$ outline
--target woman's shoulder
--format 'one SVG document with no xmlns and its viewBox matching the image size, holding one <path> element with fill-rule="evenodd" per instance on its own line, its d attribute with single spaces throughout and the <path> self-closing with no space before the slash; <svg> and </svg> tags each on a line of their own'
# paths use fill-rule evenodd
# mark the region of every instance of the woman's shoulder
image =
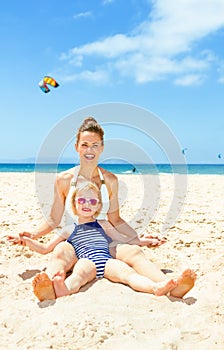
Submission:
<svg viewBox="0 0 224 350">
<path fill-rule="evenodd" d="M 62 181 L 67 180 L 71 180 L 74 176 L 75 168 L 77 167 L 74 167 L 70 168 L 64 171 L 58 173 L 57 176 L 57 180 Z"/>
<path fill-rule="evenodd" d="M 110 181 L 108 182 L 115 181 L 117 180 L 117 176 L 113 173 L 101 167 L 98 168 L 101 170 L 101 171 L 103 175 L 105 182 Z"/>
<path fill-rule="evenodd" d="M 58 173 L 56 177 L 55 184 L 56 187 L 59 194 L 60 193 L 62 195 L 64 200 L 65 200 L 69 192 L 70 186 L 71 188 L 71 183 L 74 177 L 75 166 L 65 171 Z"/>
<path fill-rule="evenodd" d="M 75 167 L 74 167 L 62 172 L 61 172 L 57 174 L 55 183 L 59 191 L 63 192 L 66 197 L 68 192 L 68 191 L 70 187 L 71 182 L 74 177 L 74 173 Z"/>
</svg>

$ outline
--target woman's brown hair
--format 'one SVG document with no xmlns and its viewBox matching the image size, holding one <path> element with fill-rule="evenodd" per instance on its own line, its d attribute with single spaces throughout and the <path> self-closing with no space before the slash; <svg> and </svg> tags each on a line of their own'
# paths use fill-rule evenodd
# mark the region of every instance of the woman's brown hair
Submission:
<svg viewBox="0 0 224 350">
<path fill-rule="evenodd" d="M 78 144 L 80 137 L 80 133 L 87 131 L 97 133 L 100 137 L 103 143 L 104 131 L 102 128 L 94 118 L 90 116 L 90 117 L 85 118 L 82 124 L 79 128 L 76 135 L 76 143 Z"/>
</svg>

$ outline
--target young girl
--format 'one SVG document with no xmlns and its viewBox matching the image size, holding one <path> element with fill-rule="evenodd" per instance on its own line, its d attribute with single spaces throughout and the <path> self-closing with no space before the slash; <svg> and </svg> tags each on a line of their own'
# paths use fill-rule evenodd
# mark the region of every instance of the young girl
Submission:
<svg viewBox="0 0 224 350">
<path fill-rule="evenodd" d="M 64 271 L 58 271 L 51 281 L 45 272 L 36 275 L 33 281 L 34 292 L 40 301 L 43 301 L 41 293 L 35 292 L 35 286 L 40 280 L 45 282 L 45 287 L 49 289 L 50 299 L 72 294 L 78 292 L 81 287 L 95 278 L 106 278 L 112 281 L 125 284 L 137 291 L 154 294 L 158 296 L 165 295 L 177 286 L 177 282 L 172 279 L 168 279 L 161 282 L 154 282 L 147 277 L 140 275 L 131 267 L 122 261 L 112 258 L 109 251 L 109 243 L 113 240 L 117 240 L 121 241 L 121 235 L 109 222 L 104 220 L 98 221 L 96 219 L 97 215 L 100 211 L 102 205 L 100 192 L 98 187 L 94 184 L 90 182 L 86 182 L 77 188 L 73 194 L 71 200 L 72 207 L 74 214 L 78 216 L 78 222 L 71 235 L 71 226 L 69 226 L 59 235 L 55 235 L 52 240 L 45 244 L 37 241 L 25 236 L 21 236 L 17 243 L 28 246 L 31 249 L 42 254 L 50 253 L 58 243 L 65 240 L 71 244 L 75 250 L 78 260 L 70 276 L 66 278 Z M 124 237 L 124 242 L 128 239 Z"/>
</svg>

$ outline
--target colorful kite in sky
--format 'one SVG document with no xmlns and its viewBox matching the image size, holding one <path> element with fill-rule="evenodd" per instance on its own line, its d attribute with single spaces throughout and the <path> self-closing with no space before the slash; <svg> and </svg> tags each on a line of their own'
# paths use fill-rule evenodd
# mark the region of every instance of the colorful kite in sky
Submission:
<svg viewBox="0 0 224 350">
<path fill-rule="evenodd" d="M 39 86 L 41 90 L 45 93 L 48 93 L 50 90 L 48 86 L 46 85 L 50 85 L 54 87 L 55 88 L 57 88 L 59 85 L 54 78 L 53 78 L 49 76 L 45 76 L 39 83 Z"/>
</svg>

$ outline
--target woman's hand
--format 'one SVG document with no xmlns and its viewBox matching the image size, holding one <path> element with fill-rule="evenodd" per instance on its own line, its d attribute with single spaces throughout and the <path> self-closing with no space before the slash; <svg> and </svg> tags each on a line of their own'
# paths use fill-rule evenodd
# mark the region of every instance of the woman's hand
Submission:
<svg viewBox="0 0 224 350">
<path fill-rule="evenodd" d="M 142 246 L 153 247 L 157 247 L 167 242 L 167 239 L 164 237 L 155 236 L 149 235 L 138 236 L 140 244 L 138 244 Z"/>
</svg>

